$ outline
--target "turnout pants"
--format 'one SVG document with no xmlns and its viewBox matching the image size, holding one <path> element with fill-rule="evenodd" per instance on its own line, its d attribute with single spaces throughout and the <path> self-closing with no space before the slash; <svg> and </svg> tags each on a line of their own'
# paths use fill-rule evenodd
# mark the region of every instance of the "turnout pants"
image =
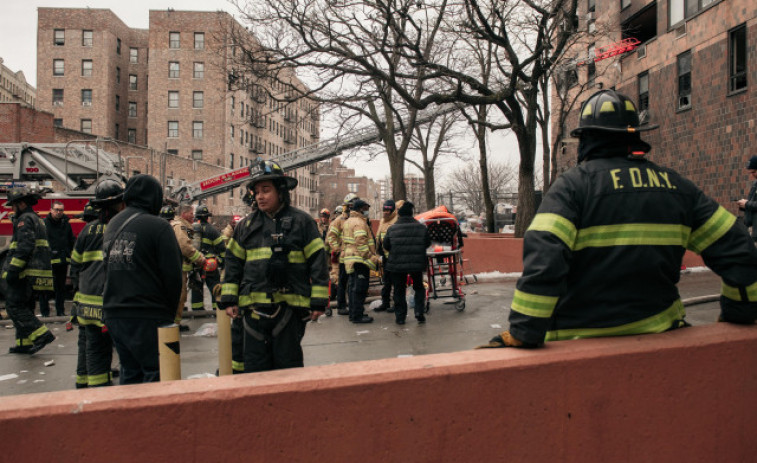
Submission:
<svg viewBox="0 0 757 463">
<path fill-rule="evenodd" d="M 339 263 L 339 276 L 337 292 L 337 309 L 343 309 L 347 308 L 347 299 L 349 292 L 348 287 L 349 283 L 348 282 L 349 278 L 344 263 Z"/>
<path fill-rule="evenodd" d="M 350 281 L 349 310 L 349 315 L 350 321 L 361 319 L 364 314 L 364 305 L 368 291 L 370 274 L 370 270 L 365 264 L 355 263 L 353 269 L 353 273 L 349 274 Z"/>
<path fill-rule="evenodd" d="M 306 323 L 303 319 L 303 311 L 291 308 L 283 304 L 277 312 L 273 312 L 273 319 L 258 315 L 247 309 L 243 318 L 244 324 L 244 372 L 246 373 L 298 367 L 303 367 L 304 363 L 301 341 L 305 333 Z"/>
<path fill-rule="evenodd" d="M 61 316 L 65 315 L 65 294 L 66 290 L 65 285 L 67 274 L 68 265 L 65 263 L 52 265 L 54 295 L 55 303 L 56 315 Z M 51 297 L 51 293 L 47 292 L 40 292 L 39 297 L 40 314 L 45 317 L 50 315 L 49 301 Z"/>
<path fill-rule="evenodd" d="M 221 282 L 220 272 L 217 270 L 213 272 L 206 273 L 205 278 L 205 285 L 209 290 L 211 294 L 212 306 L 212 310 L 217 309 L 217 302 L 213 294 L 213 288 Z M 204 310 L 204 288 L 201 289 L 191 291 L 191 306 L 192 310 Z"/>
<path fill-rule="evenodd" d="M 182 275 L 182 287 L 180 297 L 179 305 L 178 305 L 174 321 L 175 323 L 180 324 L 187 299 L 187 284 L 188 272 L 183 270 Z"/>
<path fill-rule="evenodd" d="M 244 358 L 244 338 L 245 336 L 243 324 L 244 323 L 242 318 L 236 318 L 231 320 L 231 332 L 232 354 L 232 366 L 233 374 L 245 373 L 244 365 L 245 367 Z"/>
<path fill-rule="evenodd" d="M 382 281 L 383 285 L 381 291 L 381 297 L 382 305 L 389 309 L 391 300 L 393 282 L 392 277 L 392 273 L 385 268 L 387 267 L 383 266 Z"/>
<path fill-rule="evenodd" d="M 425 308 L 425 289 L 423 283 L 423 277 L 422 272 L 404 273 L 406 272 L 393 272 L 392 275 L 394 286 L 394 297 L 395 317 L 397 321 L 405 321 L 407 314 L 407 306 L 406 295 L 407 279 L 408 274 L 412 280 L 412 286 L 415 293 L 414 297 L 415 307 L 415 316 L 419 317 L 423 315 Z"/>
<path fill-rule="evenodd" d="M 32 346 L 35 340 L 50 330 L 35 316 L 35 302 L 34 293 L 30 285 L 23 279 L 15 284 L 8 284 L 6 295 L 6 310 L 13 323 L 16 332 L 15 346 Z"/>
<path fill-rule="evenodd" d="M 103 327 L 89 320 L 79 320 L 78 354 L 76 384 L 76 388 L 108 386 L 112 385 L 111 371 L 112 355 L 112 342 L 108 331 L 103 332 Z M 81 324 L 82 321 L 91 323 L 87 324 Z"/>
<path fill-rule="evenodd" d="M 164 320 L 150 319 L 139 319 L 122 318 L 118 319 L 108 319 L 106 323 L 114 345 L 118 354 L 121 366 L 120 373 L 120 384 L 133 384 L 160 381 L 158 339 L 158 328 L 170 323 Z"/>
</svg>

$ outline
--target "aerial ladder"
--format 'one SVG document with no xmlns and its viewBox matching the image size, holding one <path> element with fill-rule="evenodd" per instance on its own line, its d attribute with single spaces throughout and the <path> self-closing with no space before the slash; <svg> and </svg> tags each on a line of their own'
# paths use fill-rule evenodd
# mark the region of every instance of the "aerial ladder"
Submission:
<svg viewBox="0 0 757 463">
<path fill-rule="evenodd" d="M 338 155 L 345 150 L 368 145 L 380 141 L 379 131 L 374 127 L 368 126 L 353 132 L 346 136 L 325 140 L 290 151 L 271 159 L 279 164 L 284 171 L 294 170 Z M 227 172 L 204 180 L 182 186 L 174 191 L 171 195 L 176 201 L 182 204 L 186 204 L 202 200 L 215 195 L 227 192 L 242 185 L 260 173 L 261 167 L 257 164 L 248 166 Z M 420 111 L 416 119 L 416 125 L 423 125 L 444 114 L 450 113 L 460 108 L 458 103 L 450 103 L 426 110 Z M 398 132 L 402 129 L 402 124 L 395 124 L 394 133 Z"/>
</svg>

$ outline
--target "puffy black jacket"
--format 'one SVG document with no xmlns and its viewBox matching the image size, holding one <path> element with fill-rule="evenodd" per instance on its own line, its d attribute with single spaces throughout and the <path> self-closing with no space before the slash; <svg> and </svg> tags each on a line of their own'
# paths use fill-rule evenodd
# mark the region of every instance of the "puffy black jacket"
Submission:
<svg viewBox="0 0 757 463">
<path fill-rule="evenodd" d="M 182 286 L 181 253 L 173 230 L 167 221 L 157 216 L 162 204 L 162 188 L 155 178 L 143 174 L 128 179 L 124 194 L 124 201 L 127 207 L 115 216 L 108 224 L 103 241 L 104 256 L 106 275 L 103 297 L 103 317 L 106 324 L 108 319 L 125 318 L 137 318 L 173 321 L 178 305 Z M 135 215 L 139 215 L 128 223 L 119 231 L 124 223 Z"/>
<path fill-rule="evenodd" d="M 544 341 L 591 337 L 655 333 L 682 326 L 685 313 L 676 285 L 679 280 L 682 258 L 687 248 L 701 255 L 706 265 L 722 277 L 721 317 L 730 322 L 752 323 L 757 314 L 757 250 L 742 224 L 692 183 L 674 171 L 643 159 L 630 159 L 624 154 L 608 153 L 608 157 L 593 159 L 561 175 L 551 187 L 524 236 L 524 271 L 516 286 L 509 317 L 511 334 L 525 343 L 538 344 Z"/>
<path fill-rule="evenodd" d="M 428 230 L 425 226 L 412 217 L 400 216 L 397 220 L 387 231 L 383 241 L 383 249 L 390 251 L 386 267 L 390 272 L 405 273 L 422 272 L 426 270 L 427 262 L 426 250 L 430 246 L 431 242 Z"/>
<path fill-rule="evenodd" d="M 75 238 L 69 221 L 69 217 L 64 214 L 60 220 L 55 220 L 48 214 L 43 221 L 46 228 L 47 237 L 52 254 L 51 261 L 52 265 L 60 264 L 64 264 L 69 262 L 72 250 L 75 242 Z"/>
</svg>

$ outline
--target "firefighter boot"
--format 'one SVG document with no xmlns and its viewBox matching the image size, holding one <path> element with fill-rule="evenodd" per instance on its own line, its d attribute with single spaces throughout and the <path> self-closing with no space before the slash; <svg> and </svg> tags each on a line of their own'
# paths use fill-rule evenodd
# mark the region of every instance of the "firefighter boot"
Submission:
<svg viewBox="0 0 757 463">
<path fill-rule="evenodd" d="M 30 352 L 32 354 L 37 352 L 42 349 L 46 346 L 51 343 L 56 339 L 54 335 L 51 332 L 47 331 L 36 339 L 31 347 Z"/>
</svg>

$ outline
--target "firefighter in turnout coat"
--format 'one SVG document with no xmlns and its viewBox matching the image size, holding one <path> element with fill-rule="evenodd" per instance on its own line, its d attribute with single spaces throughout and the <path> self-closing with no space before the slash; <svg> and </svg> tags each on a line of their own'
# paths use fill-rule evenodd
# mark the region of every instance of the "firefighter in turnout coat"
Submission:
<svg viewBox="0 0 757 463">
<path fill-rule="evenodd" d="M 364 314 L 364 305 L 369 285 L 370 271 L 377 269 L 379 259 L 376 252 L 373 236 L 366 215 L 370 207 L 365 201 L 358 199 L 353 204 L 354 210 L 350 212 L 350 216 L 344 224 L 342 231 L 343 250 L 342 252 L 345 264 L 345 270 L 349 276 L 350 281 L 348 284 L 351 291 L 349 297 L 349 313 L 350 321 L 354 323 L 371 323 L 373 318 Z"/>
<path fill-rule="evenodd" d="M 549 190 L 524 236 L 524 271 L 516 286 L 509 315 L 510 329 L 493 338 L 485 347 L 538 346 L 551 340 L 658 333 L 686 326 L 684 309 L 677 288 L 683 255 L 687 249 L 700 254 L 706 265 L 722 278 L 721 321 L 751 325 L 757 316 L 757 250 L 745 228 L 734 216 L 705 195 L 697 186 L 671 169 L 654 164 L 644 156 L 652 147 L 640 139 L 639 132 L 656 128 L 651 124 L 641 125 L 635 105 L 629 98 L 609 89 L 593 94 L 581 108 L 579 127 L 571 133 L 579 138 L 579 165 L 560 176 Z"/>
<path fill-rule="evenodd" d="M 183 257 L 182 264 L 182 288 L 181 295 L 175 318 L 175 323 L 180 324 L 187 297 L 187 279 L 194 268 L 202 268 L 205 264 L 205 258 L 193 244 L 193 237 L 194 231 L 192 225 L 189 221 L 193 218 L 192 205 L 181 205 L 178 209 L 178 217 L 170 222 L 173 229 Z"/>
</svg>

